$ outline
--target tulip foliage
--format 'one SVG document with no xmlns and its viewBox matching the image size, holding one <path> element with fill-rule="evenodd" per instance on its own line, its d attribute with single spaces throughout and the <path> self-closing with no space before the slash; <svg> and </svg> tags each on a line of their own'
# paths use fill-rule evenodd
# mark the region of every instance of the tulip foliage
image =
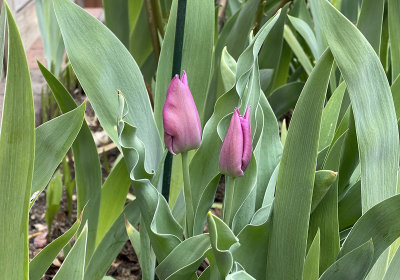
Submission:
<svg viewBox="0 0 400 280">
<path fill-rule="evenodd" d="M 8 64 L 0 143 L 0 279 L 40 279 L 58 254 L 71 240 L 75 241 L 54 279 L 81 279 L 90 280 L 113 279 L 104 275 L 126 242 L 130 240 L 138 257 L 143 279 L 177 280 L 186 279 L 302 279 L 306 280 L 363 279 L 399 279 L 400 198 L 398 194 L 400 91 L 400 0 L 366 0 L 360 1 L 296 0 L 292 1 L 230 0 L 216 11 L 212 0 L 135 1 L 104 1 L 107 27 L 69 0 L 54 0 L 52 5 L 69 61 L 103 128 L 122 153 L 103 184 L 100 164 L 93 138 L 84 119 L 85 101 L 80 107 L 52 72 L 39 63 L 39 67 L 63 114 L 35 128 L 32 92 L 28 67 L 22 43 L 12 15 L 5 3 L 0 16 L 0 51 L 4 48 L 5 31 L 8 25 Z M 29 262 L 28 250 L 28 218 L 30 209 L 38 196 L 46 187 L 70 147 L 73 153 L 79 218 L 68 231 L 49 244 Z M 218 186 L 226 186 L 222 211 L 211 212 Z M 139 27 L 152 11 L 156 19 L 147 31 Z M 125 204 L 131 186 L 136 198 Z M 167 163 L 172 153 L 172 166 Z"/>
</svg>

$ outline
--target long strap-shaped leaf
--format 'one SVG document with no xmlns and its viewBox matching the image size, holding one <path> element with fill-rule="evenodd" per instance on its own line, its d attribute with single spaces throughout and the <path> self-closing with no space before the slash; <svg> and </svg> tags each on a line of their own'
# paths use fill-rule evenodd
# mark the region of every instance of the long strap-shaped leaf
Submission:
<svg viewBox="0 0 400 280">
<path fill-rule="evenodd" d="M 142 75 L 136 63 L 128 51 L 112 32 L 99 21 L 69 0 L 56 0 L 53 5 L 63 37 L 67 53 L 76 74 L 98 117 L 101 124 L 112 140 L 119 145 L 117 132 L 115 128 L 115 119 L 118 113 L 118 104 L 117 91 L 120 90 L 125 93 L 127 102 L 132 109 L 126 117 L 129 121 L 137 126 L 137 135 L 143 142 L 147 150 L 145 162 L 145 167 L 148 172 L 157 168 L 163 153 L 163 148 L 155 122 L 147 92 Z"/>
<path fill-rule="evenodd" d="M 353 110 L 360 154 L 362 177 L 362 194 L 363 213 L 375 204 L 396 193 L 397 172 L 399 160 L 399 143 L 396 116 L 390 89 L 385 73 L 374 50 L 358 29 L 325 0 L 319 2 L 322 19 L 322 29 L 338 65 L 347 84 Z"/>
<path fill-rule="evenodd" d="M 321 57 L 305 85 L 295 109 L 283 152 L 279 170 L 273 213 L 273 223 L 268 253 L 267 274 L 267 279 L 295 279 L 303 274 L 303 266 L 306 253 L 307 237 L 317 156 L 319 134 L 324 100 L 330 75 L 333 58 L 330 51 L 326 51 Z"/>
<path fill-rule="evenodd" d="M 78 207 L 78 213 L 80 213 L 86 205 L 84 213 L 82 227 L 88 219 L 88 243 L 86 251 L 89 257 L 94 249 L 96 241 L 97 224 L 99 212 L 100 193 L 101 189 L 102 178 L 99 159 L 96 146 L 90 130 L 86 122 L 83 122 L 82 127 L 72 145 L 72 149 L 74 156 L 74 160 L 75 174 L 78 198 L 77 197 Z M 67 90 L 59 80 L 38 61 L 39 67 L 55 98 L 60 108 L 63 113 L 70 111 L 77 107 L 75 102 Z"/>
<path fill-rule="evenodd" d="M 318 2 L 321 11 L 322 23 L 322 29 L 340 70 L 347 84 L 352 106 L 357 134 L 361 168 L 361 187 L 362 209 L 364 213 L 373 206 L 396 193 L 397 173 L 399 162 L 399 143 L 397 121 L 389 85 L 383 68 L 374 50 L 358 29 L 342 15 L 326 0 Z M 385 270 L 387 254 L 382 256 L 383 259 L 379 262 L 370 279 L 381 279 Z"/>
<path fill-rule="evenodd" d="M 29 71 L 24 49 L 17 27 L 10 10 L 7 5 L 2 10 L 0 33 L 4 32 L 5 21 L 4 14 L 7 10 L 9 38 L 8 62 L 9 61 L 6 85 L 0 140 L 0 196 L 2 200 L 0 204 L 0 260 L 0 277 L 10 277 L 14 279 L 28 279 L 28 265 L 29 261 L 28 242 L 28 221 L 30 192 L 33 174 L 35 135 L 34 105 Z M 3 39 L 0 45 L 4 44 Z"/>
<path fill-rule="evenodd" d="M 29 279 L 33 280 L 40 279 L 50 266 L 59 253 L 66 245 L 70 241 L 77 231 L 79 227 L 81 222 L 80 217 L 72 226 L 69 230 L 55 240 L 49 244 L 35 256 L 32 260 L 29 265 Z"/>
</svg>

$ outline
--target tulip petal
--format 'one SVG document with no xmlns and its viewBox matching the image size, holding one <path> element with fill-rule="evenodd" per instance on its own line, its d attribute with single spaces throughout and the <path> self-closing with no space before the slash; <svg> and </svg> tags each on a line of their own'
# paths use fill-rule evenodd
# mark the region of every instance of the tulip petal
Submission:
<svg viewBox="0 0 400 280">
<path fill-rule="evenodd" d="M 234 112 L 229 126 L 228 131 L 222 145 L 219 158 L 219 168 L 222 173 L 230 176 L 237 177 L 243 176 L 242 165 L 243 143 L 243 138 L 242 129 L 239 112 L 238 112 L 237 107 Z"/>
<path fill-rule="evenodd" d="M 181 81 L 185 86 L 189 87 L 187 76 L 186 71 L 183 71 L 182 78 L 181 76 Z"/>
<path fill-rule="evenodd" d="M 252 140 L 251 133 L 250 110 L 250 106 L 249 106 L 246 111 L 244 117 L 240 117 L 241 127 L 242 127 L 243 139 L 243 149 L 242 160 L 242 164 L 241 168 L 243 172 L 246 170 L 250 162 L 252 153 Z"/>
<path fill-rule="evenodd" d="M 170 152 L 176 154 L 200 147 L 201 137 L 201 127 L 199 115 L 188 85 L 186 73 L 182 74 L 182 80 L 180 80 L 178 74 L 173 78 L 168 88 L 166 100 L 163 109 L 163 123 L 165 135 L 169 135 L 164 140 L 167 147 Z"/>
</svg>

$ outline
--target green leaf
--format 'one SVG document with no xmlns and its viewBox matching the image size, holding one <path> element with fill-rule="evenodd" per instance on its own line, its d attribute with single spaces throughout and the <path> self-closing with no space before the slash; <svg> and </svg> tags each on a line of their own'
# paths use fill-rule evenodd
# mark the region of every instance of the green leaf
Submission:
<svg viewBox="0 0 400 280">
<path fill-rule="evenodd" d="M 148 174 L 144 167 L 145 149 L 143 142 L 137 137 L 136 128 L 129 123 L 125 117 L 128 113 L 129 108 L 126 107 L 126 103 L 122 93 L 118 95 L 120 105 L 118 119 L 119 144 L 121 145 L 123 153 L 134 191 L 136 195 L 145 226 L 158 261 L 160 262 L 181 242 L 182 236 L 182 229 L 178 222 L 175 220 L 165 199 L 154 186 L 158 186 L 160 181 L 159 179 L 162 173 L 162 168 L 157 168 L 157 173 L 153 174 Z"/>
<path fill-rule="evenodd" d="M 312 213 L 325 196 L 329 190 L 331 186 L 336 179 L 338 173 L 330 170 L 319 170 L 315 172 L 315 176 L 314 187 L 312 197 L 311 211 Z"/>
<path fill-rule="evenodd" d="M 77 231 L 80 225 L 81 220 L 79 218 L 71 227 L 68 231 L 53 241 L 44 248 L 30 261 L 29 266 L 29 279 L 33 280 L 40 279 L 45 273 L 59 253 L 70 241 Z"/>
<path fill-rule="evenodd" d="M 207 218 L 209 234 L 210 234 L 210 240 L 212 249 L 218 269 L 223 280 L 229 274 L 233 266 L 233 259 L 232 254 L 229 249 L 239 241 L 228 226 L 220 219 L 209 212 Z"/>
<path fill-rule="evenodd" d="M 65 49 L 63 41 L 60 30 L 57 23 L 56 17 L 54 12 L 53 1 L 38 0 L 35 1 L 37 18 L 43 44 L 45 57 L 46 58 L 47 66 L 51 70 L 54 75 L 58 77 L 61 72 Z"/>
<path fill-rule="evenodd" d="M 84 274 L 85 262 L 87 239 L 88 235 L 87 230 L 87 224 L 86 224 L 71 250 L 66 257 L 62 265 L 53 279 L 56 280 L 79 279 L 84 280 Z"/>
<path fill-rule="evenodd" d="M 36 139 L 35 152 L 34 171 L 32 184 L 31 195 L 36 199 L 46 186 L 51 178 L 54 172 L 71 146 L 78 134 L 81 128 L 84 117 L 85 107 L 86 103 L 84 102 L 81 106 L 54 119 L 47 122 L 36 128 Z"/>
<path fill-rule="evenodd" d="M 286 41 L 291 48 L 294 53 L 297 57 L 300 63 L 309 76 L 312 71 L 313 67 L 307 55 L 288 25 L 285 25 L 284 32 L 284 37 Z"/>
<path fill-rule="evenodd" d="M 284 85 L 274 90 L 268 98 L 268 102 L 269 102 L 275 114 L 276 118 L 280 118 L 296 105 L 296 103 L 305 84 L 301 82 L 292 82 Z"/>
<path fill-rule="evenodd" d="M 374 264 L 382 253 L 399 237 L 400 227 L 400 221 L 399 217 L 400 209 L 400 195 L 396 195 L 376 205 L 369 210 L 356 222 L 344 243 L 340 252 L 339 253 L 338 258 L 342 257 L 349 252 L 364 242 L 372 239 L 374 243 L 374 252 L 372 260 L 372 264 Z M 376 221 L 379 221 L 379 226 L 376 226 Z"/>
<path fill-rule="evenodd" d="M 274 203 L 273 225 L 269 244 L 267 268 L 267 277 L 282 279 L 292 278 L 298 275 L 302 275 L 307 243 L 307 235 L 311 205 L 317 156 L 318 140 L 324 100 L 330 75 L 333 58 L 330 52 L 326 51 L 321 57 L 305 85 L 296 106 L 291 122 L 281 160 Z"/>
<path fill-rule="evenodd" d="M 399 279 L 400 275 L 400 250 L 397 250 L 390 263 L 388 267 L 384 277 L 383 280 L 394 280 Z"/>
<path fill-rule="evenodd" d="M 342 230 L 347 228 L 351 226 L 360 218 L 362 214 L 361 199 L 361 181 L 357 181 L 354 185 L 349 187 L 349 188 L 346 192 L 345 196 L 340 199 L 338 206 L 339 226 L 340 230 Z"/>
<path fill-rule="evenodd" d="M 16 24 L 9 9 L 6 4 L 2 11 L 0 29 L 0 33 L 4 33 L 4 13 L 7 12 L 8 26 L 8 64 L 4 102 L 2 116 L 0 139 L 0 196 L 2 200 L 0 207 L 0 230 L 0 248 L 2 248 L 0 267 L 0 275 L 7 275 L 16 279 L 28 279 L 28 265 L 29 261 L 28 240 L 28 223 L 30 192 L 33 174 L 35 139 L 35 120 L 33 98 L 29 71 L 24 49 Z M 4 44 L 3 40 L 0 45 Z"/>
<path fill-rule="evenodd" d="M 382 30 L 382 26 L 384 10 L 384 6 L 385 0 L 363 0 L 362 3 L 361 9 L 357 25 L 359 29 L 374 49 L 379 56 L 380 51 L 380 47 Z"/>
<path fill-rule="evenodd" d="M 397 172 L 399 164 L 399 142 L 397 120 L 389 86 L 384 70 L 374 50 L 358 29 L 326 1 L 319 1 L 323 23 L 323 30 L 338 66 L 346 82 L 353 109 L 360 157 L 361 173 L 362 208 L 364 213 L 373 206 L 396 193 L 397 177 Z M 386 252 L 382 258 L 370 279 L 374 279 L 383 277 L 388 255 Z M 341 28 L 333 28 L 333 26 L 341 26 Z"/>
<path fill-rule="evenodd" d="M 168 256 L 158 265 L 156 269 L 156 273 L 159 279 L 162 280 L 168 279 L 169 280 L 192 279 L 193 275 L 195 275 L 196 271 L 200 264 L 203 260 L 205 254 L 210 248 L 210 239 L 208 234 L 202 234 L 187 239 L 182 242 L 174 248 Z"/>
<path fill-rule="evenodd" d="M 391 90 L 394 104 L 396 112 L 396 117 L 398 121 L 400 118 L 400 76 L 398 76 L 396 80 L 392 83 Z"/>
<path fill-rule="evenodd" d="M 75 176 L 77 192 L 77 210 L 79 214 L 85 208 L 81 225 L 80 232 L 84 224 L 88 219 L 88 241 L 86 253 L 90 256 L 94 249 L 96 242 L 96 234 L 100 200 L 102 177 L 99 158 L 97 153 L 97 149 L 88 125 L 84 122 L 81 129 L 72 145 L 72 149 L 74 157 Z M 73 98 L 57 78 L 50 72 L 38 61 L 39 67 L 51 90 L 60 108 L 63 113 L 74 110 L 77 106 Z"/>
<path fill-rule="evenodd" d="M 308 45 L 314 57 L 314 59 L 318 59 L 319 58 L 321 54 L 319 50 L 318 44 L 314 33 L 310 26 L 304 21 L 302 19 L 288 15 L 288 17 L 290 21 L 298 33 L 301 35 Z M 302 1 L 297 1 L 300 2 Z"/>
<path fill-rule="evenodd" d="M 102 187 L 101 192 L 101 200 L 99 210 L 99 216 L 96 239 L 96 246 L 99 244 L 115 220 L 121 213 L 124 207 L 126 200 L 126 196 L 129 190 L 130 184 L 130 180 L 129 176 L 124 159 L 120 159 L 115 165 L 106 180 Z"/>
<path fill-rule="evenodd" d="M 320 247 L 320 231 L 318 230 L 310 247 L 305 260 L 304 264 L 303 279 L 312 280 L 317 280 L 319 277 L 319 269 Z"/>
<path fill-rule="evenodd" d="M 358 14 L 359 3 L 358 1 L 348 0 L 341 0 L 340 10 L 344 16 L 348 18 L 351 22 L 355 23 L 357 22 Z"/>
<path fill-rule="evenodd" d="M 343 81 L 337 88 L 327 103 L 324 109 L 322 117 L 321 129 L 320 133 L 319 146 L 318 150 L 320 151 L 331 144 L 335 134 L 336 129 L 338 122 L 340 110 L 342 104 L 343 98 L 346 89 L 346 85 Z"/>
<path fill-rule="evenodd" d="M 320 233 L 320 249 L 319 270 L 321 273 L 327 269 L 336 259 L 336 257 L 340 249 L 339 242 L 339 232 L 338 209 L 338 181 L 336 180 L 331 186 L 319 204 L 312 213 L 310 220 L 308 239 L 308 244 L 311 244 L 315 234 L 319 231 Z M 342 152 L 342 147 L 345 137 L 344 133 L 333 145 L 330 150 L 322 167 L 333 170 L 339 170 L 340 159 Z M 314 182 L 314 191 L 316 186 Z"/>
<path fill-rule="evenodd" d="M 46 193 L 46 202 L 47 210 L 46 208 L 45 218 L 49 231 L 50 233 L 51 231 L 51 226 L 52 222 L 56 216 L 57 213 L 60 208 L 60 204 L 62 195 L 62 183 L 61 174 L 59 170 L 55 173 L 55 175 L 51 180 L 48 186 Z"/>
<path fill-rule="evenodd" d="M 138 258 L 142 274 L 142 278 L 147 280 L 148 279 L 154 279 L 155 267 L 156 261 L 155 256 L 151 248 L 150 240 L 145 226 L 140 227 L 140 232 L 135 229 L 129 222 L 126 218 L 125 220 L 126 230 L 132 245 Z M 140 223 L 143 224 L 143 222 Z"/>
<path fill-rule="evenodd" d="M 101 280 L 106 273 L 128 239 L 125 226 L 125 215 L 131 224 L 136 226 L 139 222 L 140 218 L 140 213 L 137 200 L 135 200 L 127 205 L 124 210 L 114 222 L 94 252 L 92 257 L 88 263 L 85 272 L 85 280 Z"/>
<path fill-rule="evenodd" d="M 256 279 L 266 279 L 266 271 L 265 267 L 267 262 L 268 242 L 271 224 L 269 216 L 267 216 L 268 221 L 265 222 L 258 225 L 249 224 L 239 233 L 238 237 L 240 246 L 234 247 L 232 249 L 232 253 L 235 261 L 241 264 L 248 273 L 252 275 Z"/>
<path fill-rule="evenodd" d="M 363 244 L 348 253 L 338 260 L 333 264 L 321 275 L 320 280 L 333 280 L 340 279 L 345 280 L 364 279 L 370 267 L 374 252 L 374 247 L 373 242 L 370 240 Z"/>
<path fill-rule="evenodd" d="M 254 154 L 257 165 L 257 178 L 256 201 L 255 210 L 259 209 L 262 205 L 267 190 L 267 186 L 266 182 L 269 182 L 277 164 L 279 163 L 283 148 L 279 138 L 279 132 L 278 123 L 270 105 L 269 104 L 264 94 L 261 93 L 259 105 L 257 112 L 262 113 L 262 121 L 257 122 L 257 127 L 260 126 L 261 130 L 259 139 L 254 148 Z"/>
<path fill-rule="evenodd" d="M 112 140 L 119 145 L 115 123 L 115 119 L 118 114 L 118 104 L 117 91 L 120 90 L 126 94 L 127 104 L 132 108 L 126 117 L 129 121 L 137 126 L 137 136 L 142 140 L 147 151 L 145 162 L 146 171 L 156 170 L 161 160 L 163 148 L 154 120 L 147 91 L 139 69 L 129 52 L 107 27 L 69 0 L 55 0 L 54 5 L 56 14 L 63 37 L 68 56 L 75 72 L 98 117 L 101 124 Z M 92 51 L 95 44 L 97 46 L 96 51 Z"/>
<path fill-rule="evenodd" d="M 247 273 L 248 272 L 243 271 L 239 271 L 228 275 L 226 278 L 226 280 L 255 280 L 255 278 L 254 278 Z"/>
<path fill-rule="evenodd" d="M 374 50 L 358 29 L 342 15 L 330 4 L 326 0 L 318 2 L 323 20 L 322 28 L 340 70 L 346 82 L 351 101 L 354 114 L 361 163 L 362 189 L 362 203 L 364 212 L 379 202 L 396 193 L 397 171 L 399 164 L 399 144 L 397 122 L 389 85 L 384 71 Z M 336 29 L 335 26 L 342 26 Z M 375 156 L 379 154 L 379 159 Z"/>
<path fill-rule="evenodd" d="M 104 11 L 105 19 L 105 23 L 108 28 L 114 33 L 123 44 L 127 47 L 129 46 L 129 17 L 128 0 L 103 0 Z"/>
<path fill-rule="evenodd" d="M 400 72 L 400 47 L 399 49 L 400 41 L 400 29 L 398 28 L 400 24 L 400 0 L 388 0 L 388 18 L 389 30 L 390 52 L 391 56 L 392 74 L 392 82 L 399 76 Z"/>
</svg>

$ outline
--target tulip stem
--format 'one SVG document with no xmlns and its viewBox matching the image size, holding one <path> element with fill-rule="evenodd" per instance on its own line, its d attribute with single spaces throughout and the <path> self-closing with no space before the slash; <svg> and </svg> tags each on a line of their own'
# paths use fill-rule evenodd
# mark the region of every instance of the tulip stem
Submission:
<svg viewBox="0 0 400 280">
<path fill-rule="evenodd" d="M 234 192 L 235 182 L 235 178 L 226 175 L 225 178 L 225 193 L 223 209 L 223 219 L 226 224 L 230 227 L 231 227 L 232 204 L 233 202 Z"/>
<path fill-rule="evenodd" d="M 194 215 L 192 199 L 191 188 L 190 182 L 189 171 L 188 152 L 183 152 L 181 153 L 182 161 L 183 180 L 184 182 L 184 193 L 186 212 L 186 238 L 192 237 L 193 233 L 193 229 Z"/>
</svg>

